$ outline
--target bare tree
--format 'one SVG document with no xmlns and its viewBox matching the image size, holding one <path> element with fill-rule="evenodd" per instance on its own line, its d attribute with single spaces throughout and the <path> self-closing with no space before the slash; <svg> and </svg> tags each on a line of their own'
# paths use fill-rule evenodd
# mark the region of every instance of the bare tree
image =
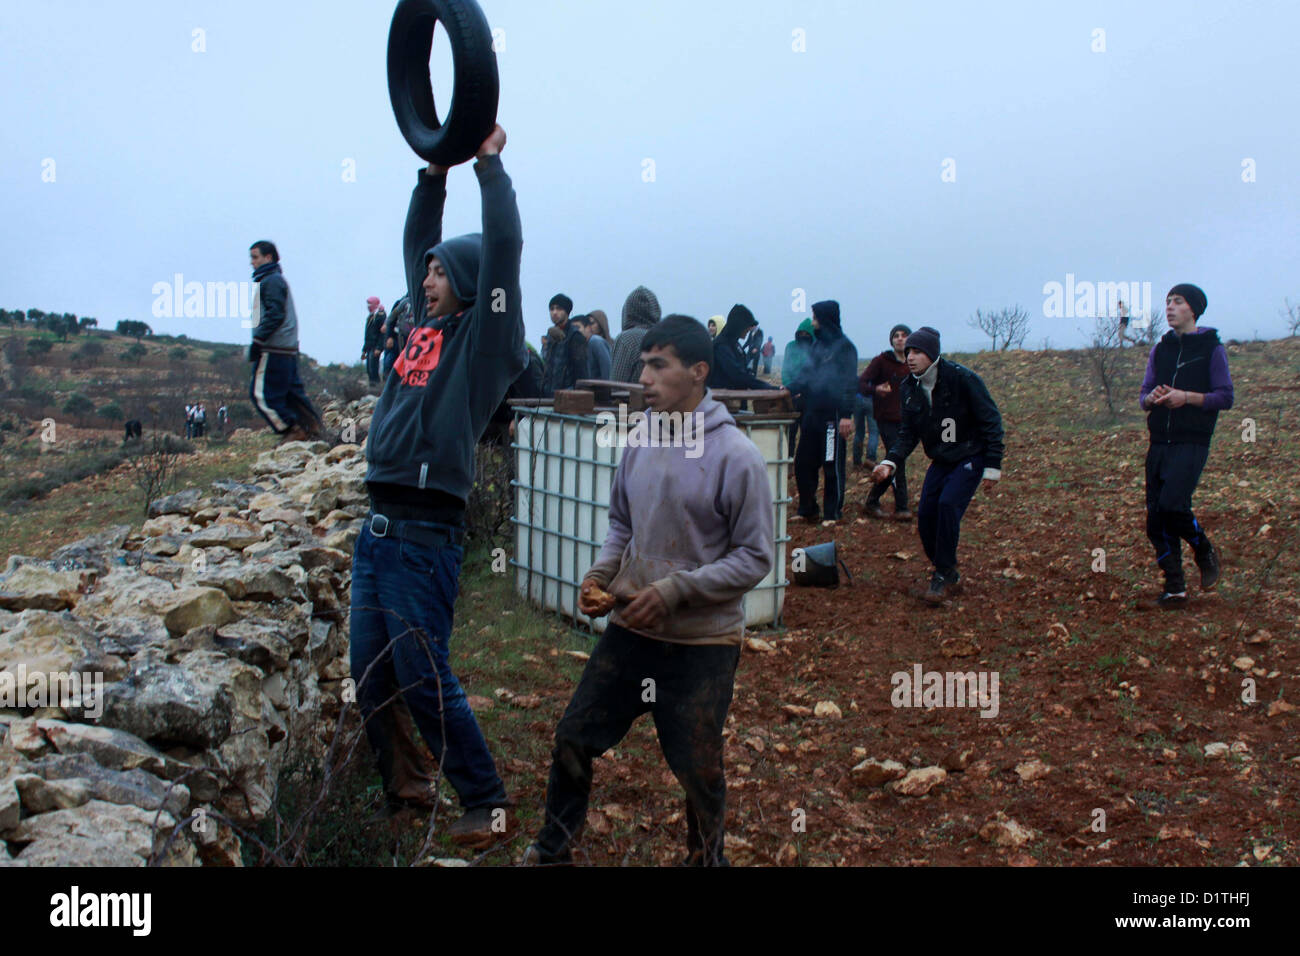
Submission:
<svg viewBox="0 0 1300 956">
<path fill-rule="evenodd" d="M 187 443 L 170 434 L 155 429 L 152 432 L 148 443 L 140 453 L 129 458 L 129 471 L 133 484 L 142 492 L 144 516 L 148 518 L 150 505 L 159 498 L 164 496 L 174 489 L 179 479 L 182 455 L 192 450 Z"/>
<path fill-rule="evenodd" d="M 1292 305 L 1288 298 L 1284 300 L 1285 306 L 1284 310 L 1280 313 L 1287 322 L 1290 337 L 1300 335 L 1300 304 Z"/>
<path fill-rule="evenodd" d="M 968 322 L 969 326 L 982 332 L 991 338 L 991 350 L 1021 349 L 1030 329 L 1030 315 L 1017 304 L 1014 308 L 1004 308 L 998 311 L 985 311 L 977 309 L 976 313 Z"/>
<path fill-rule="evenodd" d="M 1090 369 L 1096 382 L 1103 392 L 1108 410 L 1112 418 L 1118 417 L 1116 403 L 1124 361 L 1118 325 L 1107 316 L 1098 316 L 1084 351 Z"/>
</svg>

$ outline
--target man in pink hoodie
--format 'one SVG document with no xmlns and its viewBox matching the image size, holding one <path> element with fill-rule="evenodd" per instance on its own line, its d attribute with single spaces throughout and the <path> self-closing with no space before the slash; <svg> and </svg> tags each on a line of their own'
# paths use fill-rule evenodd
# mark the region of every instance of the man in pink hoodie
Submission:
<svg viewBox="0 0 1300 956">
<path fill-rule="evenodd" d="M 525 855 L 524 863 L 571 863 L 571 847 L 583 829 L 592 782 L 592 760 L 619 742 L 639 715 L 651 712 L 666 760 L 686 791 L 687 864 L 724 866 L 725 783 L 722 733 L 731 699 L 744 630 L 743 597 L 769 573 L 773 564 L 774 506 L 763 456 L 706 388 L 714 345 L 704 325 L 686 316 L 669 316 L 647 331 L 641 344 L 644 367 L 640 380 L 650 412 L 632 429 L 610 492 L 609 530 L 602 550 L 582 584 L 578 609 L 595 618 L 613 612 L 557 728 L 543 830 Z"/>
</svg>

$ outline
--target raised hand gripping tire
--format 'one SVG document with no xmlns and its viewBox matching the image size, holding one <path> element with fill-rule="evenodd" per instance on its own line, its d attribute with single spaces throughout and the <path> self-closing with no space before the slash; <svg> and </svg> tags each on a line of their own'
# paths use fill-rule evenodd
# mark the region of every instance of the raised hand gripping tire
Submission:
<svg viewBox="0 0 1300 956">
<path fill-rule="evenodd" d="M 394 114 L 403 137 L 417 154 L 431 164 L 451 167 L 472 158 L 495 126 L 499 95 L 499 79 L 490 25 L 476 0 L 399 0 L 390 28 L 387 58 L 388 86 Z M 454 82 L 450 105 L 444 122 L 439 122 L 428 67 L 435 24 L 440 22 L 448 33 L 453 59 Z"/>
</svg>

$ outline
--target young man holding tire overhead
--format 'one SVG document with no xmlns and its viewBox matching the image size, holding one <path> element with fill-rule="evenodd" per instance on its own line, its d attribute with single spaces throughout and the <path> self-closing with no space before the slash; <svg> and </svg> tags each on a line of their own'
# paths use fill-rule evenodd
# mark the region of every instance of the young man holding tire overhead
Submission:
<svg viewBox="0 0 1300 956">
<path fill-rule="evenodd" d="M 481 189 L 483 232 L 442 241 L 441 226 L 448 168 L 432 165 L 421 171 L 410 203 L 404 234 L 404 258 L 414 327 L 389 376 L 371 421 L 366 452 L 371 509 L 356 543 L 352 576 L 351 665 L 358 700 L 387 794 L 392 795 L 393 742 L 375 715 L 399 692 L 466 812 L 447 831 L 457 843 L 482 846 L 503 835 L 510 800 L 472 709 L 449 661 L 449 642 L 463 550 L 466 500 L 473 480 L 475 446 L 509 387 L 526 366 L 520 284 L 522 237 L 516 197 L 499 155 L 507 139 L 498 125 L 479 147 L 474 168 Z"/>
</svg>

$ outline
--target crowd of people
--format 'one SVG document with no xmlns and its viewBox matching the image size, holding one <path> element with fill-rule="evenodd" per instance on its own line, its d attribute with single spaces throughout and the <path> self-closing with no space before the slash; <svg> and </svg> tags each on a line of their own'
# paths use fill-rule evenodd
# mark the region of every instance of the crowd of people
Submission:
<svg viewBox="0 0 1300 956">
<path fill-rule="evenodd" d="M 650 413 L 696 416 L 703 424 L 702 458 L 678 446 L 630 439 L 611 482 L 608 535 L 581 582 L 578 609 L 607 623 L 556 730 L 542 822 L 524 863 L 568 864 L 583 830 L 595 758 L 619 742 L 642 713 L 652 713 L 666 760 L 686 793 L 687 865 L 725 865 L 726 786 L 721 744 L 744 632 L 743 598 L 773 569 L 774 506 L 764 459 L 713 390 L 788 391 L 798 415 L 791 428 L 798 516 L 811 523 L 842 519 L 849 458 L 872 471 L 865 514 L 886 518 L 881 500 L 892 491 L 894 520 L 912 519 L 906 461 L 919 444 L 930 461 L 915 508 L 918 535 L 933 570 L 915 597 L 938 606 L 962 588 L 957 558 L 961 521 L 978 488 L 990 493 L 1001 479 L 1005 440 L 999 408 L 978 374 L 943 356 L 938 329 L 897 324 L 863 369 L 835 299 L 816 302 L 783 352 L 780 386 L 770 378 L 776 345 L 743 303 L 705 323 L 681 314 L 663 316 L 657 295 L 640 285 L 624 301 L 617 338 L 601 310 L 578 314 L 568 294 L 553 295 L 540 352 L 525 340 L 520 277 L 522 234 L 515 192 L 501 161 L 506 135 L 498 125 L 478 149 L 474 169 L 482 196 L 482 233 L 442 239 L 448 167 L 422 168 L 408 208 L 403 247 L 407 292 L 387 315 L 377 297 L 368 299 L 363 354 L 371 382 L 383 382 L 366 441 L 369 508 L 353 555 L 350 624 L 351 669 L 367 734 L 391 808 L 437 803 L 413 734 L 418 729 L 465 811 L 446 831 L 454 842 L 483 847 L 504 837 L 514 807 L 473 709 L 450 663 L 450 642 L 477 443 L 509 426 L 508 396 L 548 397 L 585 379 L 640 384 Z M 1196 327 L 1207 301 L 1196 286 L 1180 285 L 1166 299 L 1171 331 L 1152 349 L 1140 398 L 1152 436 L 1147 461 L 1147 531 L 1166 583 L 1154 605 L 1172 610 L 1188 603 L 1179 542 L 1190 542 L 1203 589 L 1219 580 L 1218 554 L 1190 508 L 1218 413 L 1233 404 L 1226 354 L 1213 329 Z M 252 261 L 261 292 L 250 395 L 273 428 L 291 435 L 308 427 L 314 413 L 296 376 L 296 319 L 273 245 L 256 243 Z"/>
</svg>

